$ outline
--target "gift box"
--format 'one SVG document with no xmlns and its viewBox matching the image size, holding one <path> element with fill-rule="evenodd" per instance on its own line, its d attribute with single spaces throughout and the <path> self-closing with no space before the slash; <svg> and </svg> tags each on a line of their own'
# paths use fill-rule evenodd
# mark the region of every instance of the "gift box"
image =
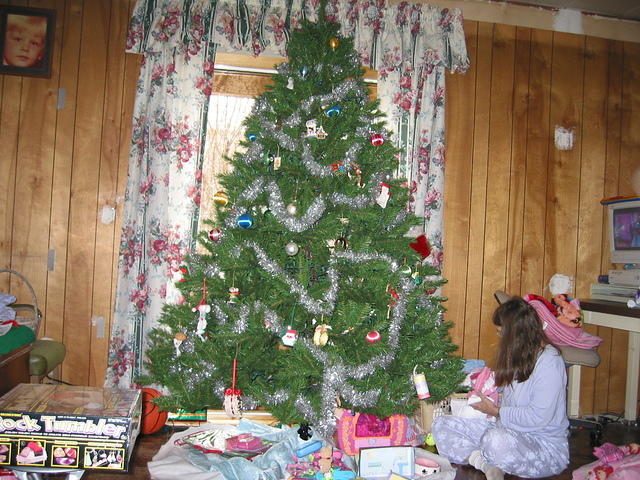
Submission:
<svg viewBox="0 0 640 480">
<path fill-rule="evenodd" d="M 0 452 L 0 466 L 28 466 L 60 468 L 127 470 L 131 453 L 140 428 L 141 402 L 140 390 L 40 384 L 19 384 L 0 399 Z"/>
<path fill-rule="evenodd" d="M 359 458 L 359 476 L 368 479 L 387 479 L 391 473 L 413 479 L 415 464 L 414 448 L 410 446 L 396 446 L 394 447 L 364 448 L 360 449 Z"/>
</svg>

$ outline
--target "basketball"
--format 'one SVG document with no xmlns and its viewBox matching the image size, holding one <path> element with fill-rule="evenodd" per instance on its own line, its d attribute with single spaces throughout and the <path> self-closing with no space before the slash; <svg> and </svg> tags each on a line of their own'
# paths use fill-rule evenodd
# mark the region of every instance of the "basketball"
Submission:
<svg viewBox="0 0 640 480">
<path fill-rule="evenodd" d="M 165 424 L 169 413 L 165 411 L 161 412 L 158 406 L 153 401 L 154 398 L 162 396 L 160 392 L 152 388 L 146 387 L 142 389 L 142 410 L 141 433 L 144 434 L 152 434 L 160 430 Z"/>
</svg>

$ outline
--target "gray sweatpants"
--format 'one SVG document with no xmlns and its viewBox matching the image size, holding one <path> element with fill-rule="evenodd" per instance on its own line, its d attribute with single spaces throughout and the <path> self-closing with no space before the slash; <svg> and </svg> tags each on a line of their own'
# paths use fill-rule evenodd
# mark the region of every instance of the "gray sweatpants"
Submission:
<svg viewBox="0 0 640 480">
<path fill-rule="evenodd" d="M 506 428 L 499 422 L 491 422 L 485 419 L 456 417 L 449 415 L 435 417 L 432 427 L 432 432 L 439 454 L 458 464 L 467 464 L 469 455 L 473 450 L 480 450 L 487 462 L 501 469 L 506 473 L 527 478 L 539 478 L 559 474 L 569 465 L 568 438 L 548 438 L 540 434 L 521 432 Z"/>
</svg>

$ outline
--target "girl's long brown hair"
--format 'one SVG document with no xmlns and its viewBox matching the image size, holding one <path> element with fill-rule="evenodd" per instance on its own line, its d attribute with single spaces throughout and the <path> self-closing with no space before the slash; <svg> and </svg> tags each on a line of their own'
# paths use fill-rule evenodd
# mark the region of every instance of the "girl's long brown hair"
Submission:
<svg viewBox="0 0 640 480">
<path fill-rule="evenodd" d="M 505 386 L 510 384 L 514 381 L 522 382 L 528 379 L 534 368 L 539 354 L 546 345 L 551 343 L 547 338 L 542 328 L 541 322 L 534 308 L 521 298 L 513 298 L 498 307 L 493 316 L 493 323 L 501 328 L 501 337 L 496 360 L 495 379 L 497 386 Z"/>
</svg>

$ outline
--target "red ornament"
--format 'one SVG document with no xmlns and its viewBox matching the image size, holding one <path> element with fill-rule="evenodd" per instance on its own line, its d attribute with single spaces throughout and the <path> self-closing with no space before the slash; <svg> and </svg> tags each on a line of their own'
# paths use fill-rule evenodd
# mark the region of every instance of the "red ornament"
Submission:
<svg viewBox="0 0 640 480">
<path fill-rule="evenodd" d="M 159 391 L 148 387 L 142 388 L 142 415 L 141 430 L 143 434 L 152 434 L 160 430 L 165 424 L 169 413 L 165 411 L 160 411 L 160 408 L 152 400 L 163 395 Z"/>
<path fill-rule="evenodd" d="M 380 340 L 381 340 L 381 335 L 379 332 L 375 331 L 370 331 L 366 336 L 366 341 L 369 343 L 374 343 Z"/>
<path fill-rule="evenodd" d="M 410 247 L 420 254 L 422 259 L 426 258 L 430 254 L 431 250 L 427 240 L 426 235 L 422 234 L 416 238 L 416 241 L 409 244 Z"/>
<path fill-rule="evenodd" d="M 216 228 L 209 231 L 208 234 L 209 239 L 214 242 L 218 242 L 221 239 L 222 235 L 222 230 Z"/>
<path fill-rule="evenodd" d="M 385 141 L 383 135 L 379 133 L 376 133 L 372 135 L 370 139 L 373 146 L 381 146 L 384 142 Z"/>
</svg>

